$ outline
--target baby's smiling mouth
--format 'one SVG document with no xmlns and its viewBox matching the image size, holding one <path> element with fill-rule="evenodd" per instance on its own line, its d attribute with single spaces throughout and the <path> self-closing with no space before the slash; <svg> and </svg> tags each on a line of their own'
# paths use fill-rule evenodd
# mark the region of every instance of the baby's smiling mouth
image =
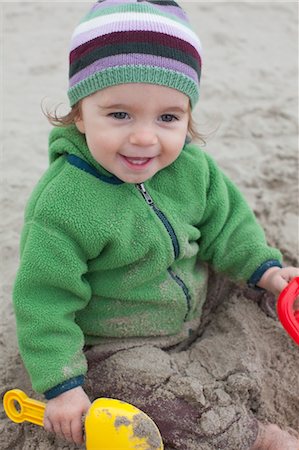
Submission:
<svg viewBox="0 0 299 450">
<path fill-rule="evenodd" d="M 143 157 L 131 156 L 131 157 L 123 155 L 120 155 L 126 165 L 131 168 L 140 168 L 140 169 L 145 167 L 152 161 L 153 157 Z"/>
<path fill-rule="evenodd" d="M 130 163 L 140 165 L 144 164 L 153 158 L 141 157 L 129 157 L 125 156 L 125 157 Z"/>
</svg>

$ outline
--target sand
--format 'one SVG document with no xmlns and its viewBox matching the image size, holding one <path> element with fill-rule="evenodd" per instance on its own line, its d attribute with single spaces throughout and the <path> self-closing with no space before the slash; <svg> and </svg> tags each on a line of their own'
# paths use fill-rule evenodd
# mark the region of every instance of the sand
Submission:
<svg viewBox="0 0 299 450">
<path fill-rule="evenodd" d="M 209 135 L 206 149 L 241 189 L 265 229 L 269 243 L 281 249 L 286 264 L 298 264 L 298 94 L 297 21 L 298 5 L 294 2 L 183 2 L 201 39 L 204 50 L 201 98 L 195 114 L 200 130 Z M 24 207 L 33 187 L 48 164 L 47 139 L 50 127 L 41 113 L 40 104 L 46 97 L 48 105 L 66 103 L 68 42 L 74 26 L 85 12 L 89 3 L 75 2 L 1 2 L 1 64 L 2 68 L 1 117 L 1 288 L 0 341 L 1 363 L 0 374 L 1 392 L 17 387 L 38 398 L 32 391 L 18 353 L 11 299 L 12 286 L 18 264 L 18 247 Z M 211 316 L 202 336 L 187 350 L 172 356 L 176 366 L 169 375 L 169 363 L 164 352 L 160 353 L 159 370 L 151 373 L 144 358 L 140 357 L 140 376 L 158 383 L 162 400 L 171 392 L 178 392 L 199 407 L 211 406 L 203 415 L 201 424 L 206 433 L 220 434 L 239 408 L 251 411 L 258 419 L 275 422 L 281 426 L 299 429 L 299 349 L 287 335 L 275 317 L 271 303 L 253 297 L 246 289 L 234 288 Z M 46 434 L 43 429 L 29 424 L 17 425 L 9 421 L 1 408 L 0 449 L 37 449 L 41 450 L 74 448 Z M 233 450 L 241 449 L 236 428 L 235 437 L 224 447 Z M 148 358 L 154 358 L 158 349 L 148 348 Z M 210 444 L 202 442 L 202 450 L 214 450 Z"/>
</svg>

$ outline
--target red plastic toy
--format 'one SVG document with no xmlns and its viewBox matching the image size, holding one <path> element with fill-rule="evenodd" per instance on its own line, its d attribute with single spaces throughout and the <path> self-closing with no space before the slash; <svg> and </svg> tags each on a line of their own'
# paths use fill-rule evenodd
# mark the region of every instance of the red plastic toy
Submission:
<svg viewBox="0 0 299 450">
<path fill-rule="evenodd" d="M 288 333 L 295 342 L 299 345 L 299 310 L 294 310 L 294 304 L 295 300 L 299 297 L 299 277 L 295 277 L 281 293 L 278 298 L 277 305 L 277 309 L 278 317 L 283 326 Z"/>
</svg>

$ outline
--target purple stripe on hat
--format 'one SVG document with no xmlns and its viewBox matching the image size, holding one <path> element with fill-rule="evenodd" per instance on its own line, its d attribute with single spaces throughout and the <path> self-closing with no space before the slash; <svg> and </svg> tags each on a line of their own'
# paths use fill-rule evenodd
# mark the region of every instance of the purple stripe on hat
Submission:
<svg viewBox="0 0 299 450">
<path fill-rule="evenodd" d="M 72 39 L 70 51 L 83 44 L 99 36 L 103 36 L 110 33 L 122 31 L 136 31 L 134 30 L 159 32 L 164 33 L 168 35 L 177 37 L 188 42 L 195 47 L 199 54 L 202 52 L 199 46 L 199 42 L 191 38 L 190 35 L 176 28 L 173 28 L 166 24 L 159 23 L 146 21 L 130 22 L 132 21 L 121 21 L 100 26 L 88 31 L 82 33 Z"/>
<path fill-rule="evenodd" d="M 142 54 L 125 54 L 123 55 L 118 55 L 105 58 L 98 60 L 74 75 L 70 80 L 69 88 L 72 87 L 81 81 L 94 74 L 94 73 L 102 71 L 108 68 L 130 65 L 156 66 L 157 67 L 176 71 L 185 75 L 193 80 L 197 85 L 199 81 L 197 72 L 187 65 L 172 59 Z"/>
</svg>

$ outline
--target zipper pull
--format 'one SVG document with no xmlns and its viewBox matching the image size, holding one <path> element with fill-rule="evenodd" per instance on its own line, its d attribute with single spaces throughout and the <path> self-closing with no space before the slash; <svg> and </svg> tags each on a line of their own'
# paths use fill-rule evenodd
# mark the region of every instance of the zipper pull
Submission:
<svg viewBox="0 0 299 450">
<path fill-rule="evenodd" d="M 138 183 L 140 184 L 136 184 L 136 186 L 141 193 L 148 205 L 152 206 L 154 204 L 153 200 L 149 194 L 147 192 L 143 183 Z"/>
</svg>

